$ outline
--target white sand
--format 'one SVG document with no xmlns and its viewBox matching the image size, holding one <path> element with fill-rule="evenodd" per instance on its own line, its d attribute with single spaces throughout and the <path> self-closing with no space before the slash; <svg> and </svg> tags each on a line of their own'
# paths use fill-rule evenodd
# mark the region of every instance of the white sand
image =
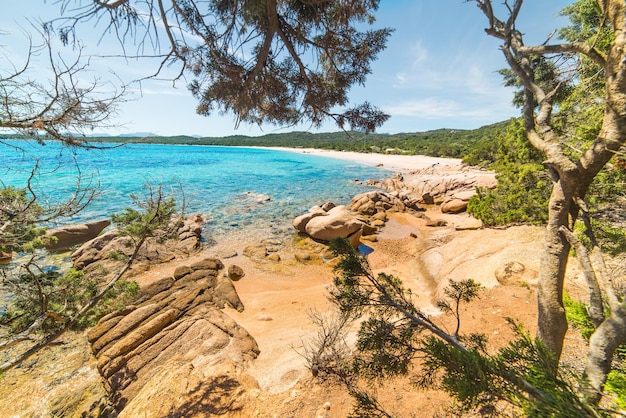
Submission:
<svg viewBox="0 0 626 418">
<path fill-rule="evenodd" d="M 379 166 L 386 169 L 397 172 L 405 172 L 427 168 L 437 165 L 446 166 L 461 166 L 461 159 L 451 158 L 443 158 L 418 155 L 400 155 L 369 153 L 363 153 L 348 151 L 340 151 L 306 148 L 270 147 L 272 149 L 326 157 L 335 158 L 370 166 Z"/>
</svg>

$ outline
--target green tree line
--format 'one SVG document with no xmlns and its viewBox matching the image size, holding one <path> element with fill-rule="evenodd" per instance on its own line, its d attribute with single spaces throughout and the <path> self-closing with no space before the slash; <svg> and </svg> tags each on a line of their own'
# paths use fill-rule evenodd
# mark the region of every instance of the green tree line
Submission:
<svg viewBox="0 0 626 418">
<path fill-rule="evenodd" d="M 504 131 L 510 121 L 502 121 L 475 129 L 440 129 L 422 132 L 388 134 L 338 131 L 329 133 L 292 132 L 268 134 L 254 137 L 241 135 L 220 137 L 162 136 L 131 137 L 127 136 L 97 136 L 86 138 L 87 141 L 95 143 L 134 143 L 190 145 L 275 147 L 308 148 L 353 151 L 372 153 L 387 153 L 413 155 L 423 155 L 440 157 L 463 158 L 468 155 L 477 154 L 480 149 L 487 148 L 493 143 L 498 133 Z M 24 138 L 24 135 L 6 135 L 7 138 Z"/>
</svg>

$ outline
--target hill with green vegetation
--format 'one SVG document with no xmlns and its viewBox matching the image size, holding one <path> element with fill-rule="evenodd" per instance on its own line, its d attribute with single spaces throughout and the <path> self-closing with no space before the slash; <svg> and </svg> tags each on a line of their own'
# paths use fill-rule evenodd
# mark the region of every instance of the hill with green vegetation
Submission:
<svg viewBox="0 0 626 418">
<path fill-rule="evenodd" d="M 504 132 L 510 121 L 503 121 L 471 130 L 447 129 L 441 129 L 423 132 L 390 134 L 367 134 L 356 132 L 311 133 L 305 132 L 276 133 L 255 137 L 239 135 L 220 137 L 158 136 L 132 137 L 93 137 L 88 140 L 95 142 L 130 143 L 157 143 L 161 144 L 235 146 L 310 148 L 367 152 L 387 153 L 461 158 L 484 144 L 494 141 L 498 132 Z"/>
</svg>

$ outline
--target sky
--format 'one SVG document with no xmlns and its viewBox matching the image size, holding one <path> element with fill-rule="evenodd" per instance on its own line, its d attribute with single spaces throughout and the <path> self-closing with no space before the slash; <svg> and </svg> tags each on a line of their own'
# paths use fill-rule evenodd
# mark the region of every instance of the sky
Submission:
<svg viewBox="0 0 626 418">
<path fill-rule="evenodd" d="M 510 105 L 513 89 L 502 87 L 502 79 L 497 71 L 506 65 L 497 40 L 485 34 L 486 19 L 474 3 L 463 0 L 382 0 L 374 26 L 395 28 L 385 48 L 373 64 L 365 86 L 354 87 L 349 93 L 350 105 L 368 101 L 392 116 L 378 131 L 382 133 L 420 132 L 442 128 L 473 129 L 520 115 L 519 110 Z M 232 115 L 199 116 L 195 113 L 196 101 L 186 87 L 185 80 L 174 83 L 164 80 L 142 81 L 141 90 L 136 85 L 109 127 L 95 132 L 113 135 L 150 132 L 159 135 L 195 135 L 200 136 L 257 135 L 295 131 L 332 132 L 339 130 L 331 121 L 317 130 L 305 125 L 284 127 L 241 124 L 238 128 Z M 26 1 L 0 0 L 3 12 L 0 16 L 0 71 L 5 71 L 8 59 L 16 65 L 22 62 L 27 39 L 25 33 L 33 22 L 48 20 L 59 15 L 59 7 L 54 0 L 32 0 Z M 526 44 L 543 43 L 549 34 L 567 22 L 557 13 L 572 0 L 525 0 L 517 26 L 526 36 Z M 130 81 L 145 77 L 155 71 L 154 63 L 95 57 L 90 60 L 91 72 L 112 80 Z M 102 51 L 113 51 L 118 45 L 111 36 L 101 40 L 96 35 L 102 32 L 83 26 L 78 33 L 84 45 L 83 55 L 105 55 Z M 57 51 L 62 56 L 73 56 L 72 48 L 58 46 Z"/>
</svg>

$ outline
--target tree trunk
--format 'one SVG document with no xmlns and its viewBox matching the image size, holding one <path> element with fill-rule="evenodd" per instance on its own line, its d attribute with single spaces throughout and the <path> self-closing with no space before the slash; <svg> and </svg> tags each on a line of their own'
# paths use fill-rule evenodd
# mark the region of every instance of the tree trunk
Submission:
<svg viewBox="0 0 626 418">
<path fill-rule="evenodd" d="M 545 250 L 542 255 L 540 266 L 540 275 L 538 283 L 538 327 L 537 336 L 555 355 L 555 359 L 558 363 L 563 347 L 563 341 L 568 327 L 563 304 L 563 286 L 570 245 L 558 229 L 563 225 L 567 227 L 571 205 L 571 191 L 564 188 L 564 180 L 559 180 L 554 185 L 549 203 L 549 217 L 544 244 Z"/>
<path fill-rule="evenodd" d="M 626 309 L 623 304 L 619 309 L 614 309 L 611 314 L 596 330 L 592 335 L 589 342 L 589 351 L 583 377 L 587 386 L 584 389 L 584 394 L 587 401 L 597 406 L 602 396 L 602 390 L 608 374 L 610 371 L 614 353 L 618 346 L 626 341 Z"/>
<path fill-rule="evenodd" d="M 626 0 L 596 0 L 601 13 L 600 20 L 602 27 L 612 29 L 614 37 L 605 56 L 603 51 L 586 43 L 576 42 L 569 44 L 549 44 L 550 39 L 541 45 L 524 46 L 522 33 L 515 28 L 515 23 L 524 0 L 515 0 L 508 8 L 509 16 L 507 20 L 498 20 L 494 13 L 491 0 L 475 0 L 478 6 L 489 20 L 488 34 L 502 40 L 502 50 L 509 65 L 518 77 L 525 89 L 523 114 L 529 143 L 546 155 L 546 164 L 554 175 L 554 183 L 548 209 L 549 215 L 541 261 L 538 288 L 538 327 L 537 336 L 555 355 L 554 371 L 556 372 L 563 347 L 567 324 L 562 298 L 566 267 L 571 246 L 559 229 L 563 227 L 571 230 L 581 204 L 594 178 L 612 157 L 622 148 L 626 141 Z M 557 89 L 549 90 L 536 77 L 531 58 L 536 55 L 569 54 L 573 52 L 580 56 L 585 56 L 603 69 L 596 74 L 604 77 L 605 88 L 603 121 L 599 134 L 593 143 L 583 151 L 579 159 L 573 158 L 567 147 L 567 137 L 562 136 L 559 130 L 555 130 L 552 119 Z M 597 403 L 610 366 L 615 348 L 624 340 L 626 333 L 626 306 L 612 304 L 611 315 L 599 325 L 590 342 L 590 352 L 585 374 L 589 388 L 589 400 Z M 596 314 L 594 323 L 600 323 L 600 316 Z"/>
</svg>

